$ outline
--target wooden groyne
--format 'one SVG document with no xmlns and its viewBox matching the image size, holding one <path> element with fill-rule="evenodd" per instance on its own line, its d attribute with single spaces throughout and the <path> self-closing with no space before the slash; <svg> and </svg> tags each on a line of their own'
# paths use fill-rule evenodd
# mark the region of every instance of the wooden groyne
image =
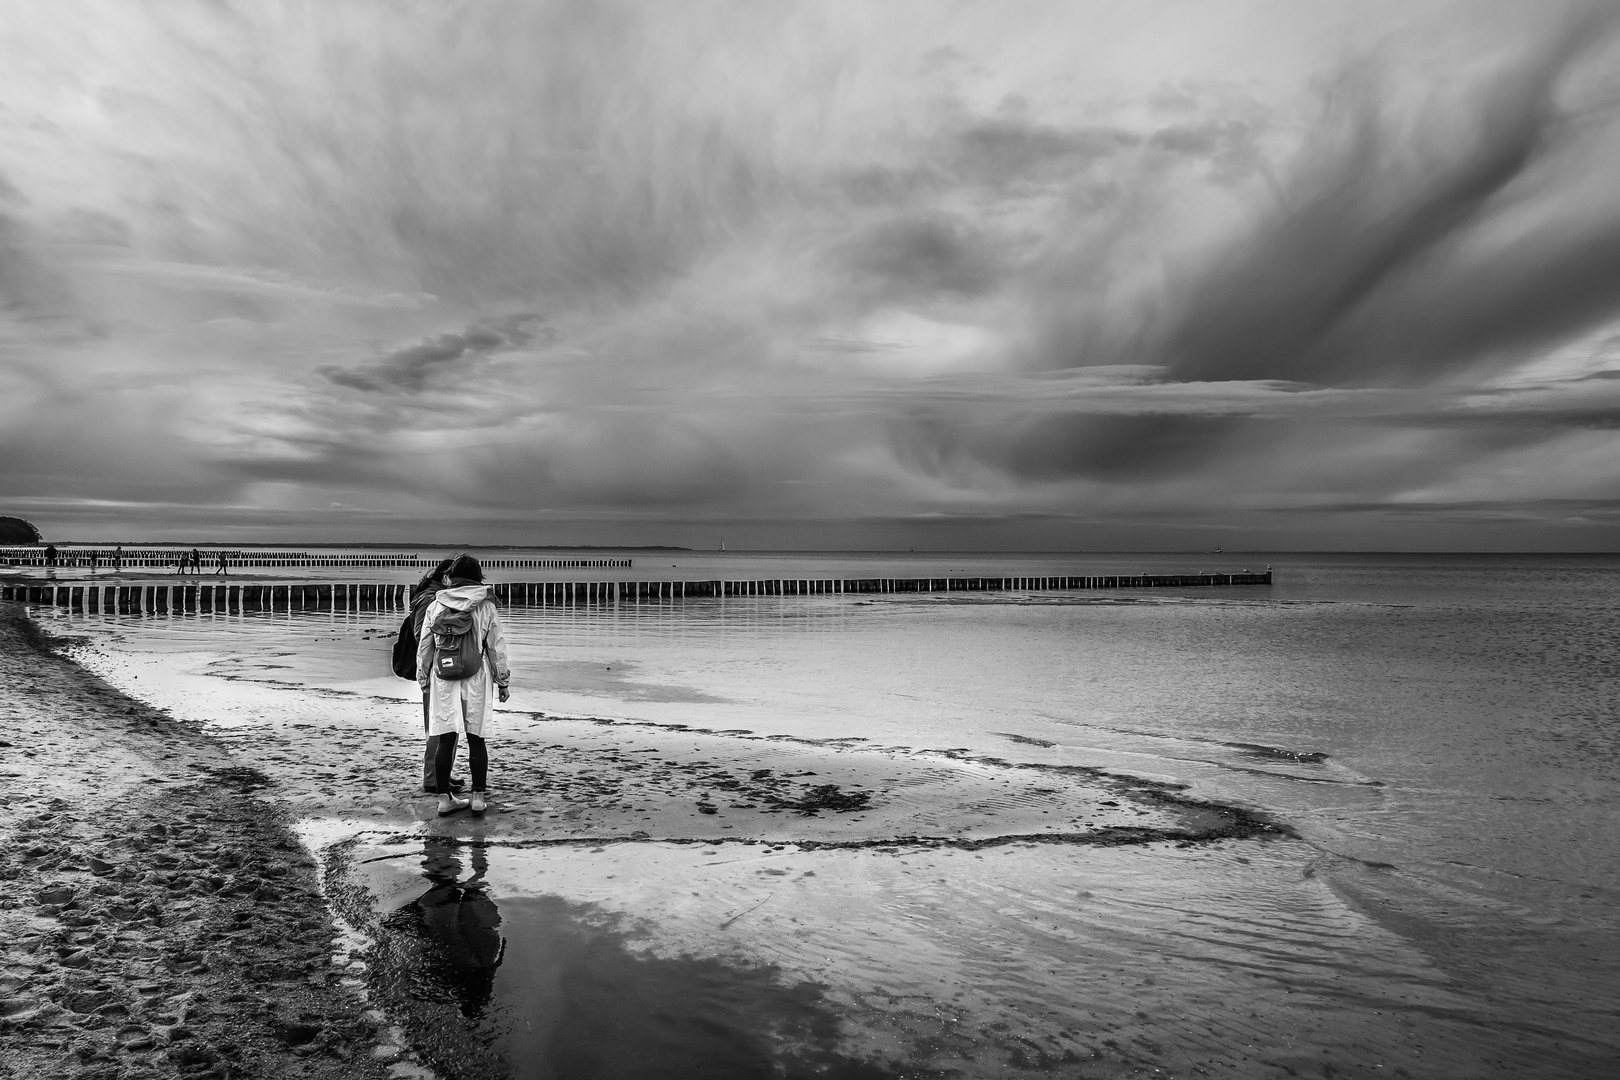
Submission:
<svg viewBox="0 0 1620 1080">
<path fill-rule="evenodd" d="M 369 553 L 323 554 L 299 551 L 284 551 L 198 548 L 203 569 L 210 572 L 218 566 L 222 554 L 228 569 L 315 568 L 374 569 L 435 567 L 445 556 L 440 554 L 399 553 L 395 554 Z M 98 546 L 57 546 L 55 562 L 48 562 L 43 545 L 0 548 L 0 563 L 26 567 L 72 567 L 81 568 L 174 569 L 184 557 L 189 557 L 192 548 L 134 548 L 121 550 Z M 483 567 L 498 569 L 550 569 L 631 568 L 633 558 L 572 556 L 509 558 L 494 555 L 478 559 Z"/>
<path fill-rule="evenodd" d="M 593 605 L 724 597 L 1011 591 L 1024 592 L 1246 586 L 1271 585 L 1270 570 L 1261 573 L 1172 575 L 1121 575 L 942 578 L 871 578 L 849 579 L 799 578 L 669 581 L 495 582 L 496 600 L 509 606 Z M 93 613 L 146 614 L 177 612 L 316 611 L 400 611 L 407 605 L 410 585 L 393 583 L 301 583 L 247 582 L 183 584 L 146 583 L 134 584 L 48 582 L 0 584 L 0 599 Z"/>
</svg>

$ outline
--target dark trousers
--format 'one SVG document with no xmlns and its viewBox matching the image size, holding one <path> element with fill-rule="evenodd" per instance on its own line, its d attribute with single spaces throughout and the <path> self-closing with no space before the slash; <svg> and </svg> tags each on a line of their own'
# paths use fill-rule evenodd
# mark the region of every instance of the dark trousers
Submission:
<svg viewBox="0 0 1620 1080">
<path fill-rule="evenodd" d="M 427 734 L 423 770 L 423 788 L 431 787 L 437 793 L 451 793 L 450 780 L 459 733 L 451 732 L 443 736 Z M 487 743 L 482 737 L 468 734 L 469 765 L 472 775 L 472 791 L 486 791 L 487 771 Z M 423 691 L 424 733 L 431 727 L 430 691 Z"/>
<path fill-rule="evenodd" d="M 435 766 L 435 789 L 438 794 L 451 794 L 450 777 L 459 733 L 451 731 L 437 737 L 438 745 Z M 488 763 L 486 739 L 468 732 L 467 737 L 472 792 L 482 792 L 486 790 Z"/>
</svg>

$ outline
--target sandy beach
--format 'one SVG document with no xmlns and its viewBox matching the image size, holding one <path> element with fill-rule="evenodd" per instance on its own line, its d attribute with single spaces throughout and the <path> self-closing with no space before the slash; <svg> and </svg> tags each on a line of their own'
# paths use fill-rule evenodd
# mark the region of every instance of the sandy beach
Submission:
<svg viewBox="0 0 1620 1080">
<path fill-rule="evenodd" d="M 382 1077 L 391 1058 L 386 1025 L 345 982 L 342 942 L 320 896 L 314 864 L 267 792 L 263 774 L 240 766 L 194 727 L 124 696 L 52 650 L 52 644 L 12 604 L 0 609 L 0 675 L 8 684 L 0 757 L 6 792 L 0 820 L 9 841 L 0 856 L 0 1071 L 6 1078 L 265 1077 Z"/>
</svg>

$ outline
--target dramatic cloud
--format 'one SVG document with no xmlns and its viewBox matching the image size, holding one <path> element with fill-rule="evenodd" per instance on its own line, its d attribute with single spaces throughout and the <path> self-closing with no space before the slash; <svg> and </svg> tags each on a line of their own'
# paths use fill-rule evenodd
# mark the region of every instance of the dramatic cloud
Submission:
<svg viewBox="0 0 1620 1080">
<path fill-rule="evenodd" d="M 1576 18 L 1523 45 L 1522 53 L 1415 104 L 1413 116 L 1392 115 L 1384 79 L 1375 73 L 1352 72 L 1333 88 L 1320 126 L 1305 145 L 1276 207 L 1234 248 L 1223 252 L 1192 287 L 1164 349 L 1170 375 L 1182 378 L 1287 378 L 1330 384 L 1427 382 L 1457 368 L 1503 362 L 1505 351 L 1564 337 L 1614 313 L 1620 277 L 1620 202 L 1588 192 L 1582 143 L 1615 139 L 1614 116 L 1590 116 L 1590 91 L 1573 90 L 1583 60 L 1610 59 L 1612 19 Z M 1541 236 L 1526 236 L 1527 215 L 1540 219 Z"/>
<path fill-rule="evenodd" d="M 319 369 L 333 383 L 359 390 L 385 392 L 391 390 L 410 392 L 423 391 L 431 375 L 442 372 L 454 375 L 457 370 L 455 362 L 501 348 L 526 344 L 533 338 L 524 328 L 536 316 L 518 316 L 506 320 L 500 327 L 470 326 L 461 333 L 443 334 L 397 350 L 375 363 L 346 368 L 330 366 Z"/>
<path fill-rule="evenodd" d="M 1620 19 L 1606 3 L 1063 3 L 598 2 L 34 5 L 0 24 L 0 283 L 0 511 L 37 518 L 53 535 L 481 538 L 517 542 L 711 542 L 722 530 L 738 544 L 1055 546 L 1254 544 L 1613 546 L 1620 484 Z"/>
</svg>

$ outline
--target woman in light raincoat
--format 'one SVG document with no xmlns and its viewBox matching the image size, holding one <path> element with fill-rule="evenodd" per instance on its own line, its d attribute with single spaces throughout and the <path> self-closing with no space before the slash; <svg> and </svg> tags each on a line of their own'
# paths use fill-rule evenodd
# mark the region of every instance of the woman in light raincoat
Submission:
<svg viewBox="0 0 1620 1080">
<path fill-rule="evenodd" d="M 503 704 L 509 697 L 510 670 L 503 627 L 489 585 L 484 584 L 482 567 L 474 557 L 464 554 L 457 556 L 445 577 L 445 584 L 425 612 L 417 652 L 418 683 L 428 696 L 429 735 L 439 736 L 434 775 L 440 815 L 470 807 L 474 814 L 484 813 L 488 762 L 486 739 L 496 695 Z M 480 668 L 465 679 L 441 679 L 435 668 L 435 647 L 433 629 L 440 616 L 472 612 L 472 630 L 483 654 Z M 466 732 L 472 791 L 470 802 L 455 795 L 450 786 L 450 775 L 459 731 Z"/>
</svg>

